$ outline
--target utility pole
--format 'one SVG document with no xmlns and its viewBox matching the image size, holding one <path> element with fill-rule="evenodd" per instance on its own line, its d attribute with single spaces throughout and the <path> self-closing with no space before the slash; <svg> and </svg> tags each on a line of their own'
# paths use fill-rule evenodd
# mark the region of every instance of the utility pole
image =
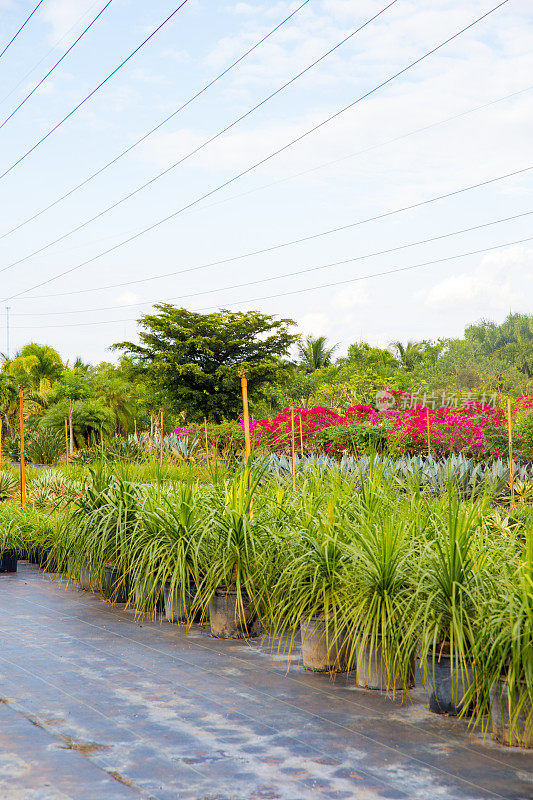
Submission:
<svg viewBox="0 0 533 800">
<path fill-rule="evenodd" d="M 10 307 L 6 307 L 6 356 L 8 361 L 10 357 L 10 352 L 9 354 L 10 349 L 9 330 L 9 315 Z"/>
</svg>

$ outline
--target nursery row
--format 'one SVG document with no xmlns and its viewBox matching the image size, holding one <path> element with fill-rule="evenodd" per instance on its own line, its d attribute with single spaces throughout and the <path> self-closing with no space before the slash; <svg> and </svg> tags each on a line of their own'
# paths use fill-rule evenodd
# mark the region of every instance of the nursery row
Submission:
<svg viewBox="0 0 533 800">
<path fill-rule="evenodd" d="M 225 638 L 269 634 L 274 647 L 289 654 L 301 639 L 303 667 L 328 672 L 353 670 L 358 685 L 407 696 L 416 677 L 424 682 L 432 711 L 469 716 L 472 724 L 492 725 L 498 740 L 520 746 L 533 746 L 533 516 L 525 505 L 515 514 L 497 505 L 486 490 L 467 500 L 458 500 L 458 489 L 451 479 L 441 492 L 400 490 L 394 475 L 382 462 L 374 462 L 362 473 L 309 468 L 300 474 L 295 492 L 291 480 L 274 479 L 265 468 L 243 469 L 206 484 L 193 480 L 144 484 L 128 480 L 126 468 L 118 475 L 103 464 L 94 469 L 52 510 L 49 502 L 41 509 L 20 510 L 13 503 L 0 506 L 1 541 L 4 569 L 17 550 L 61 573 L 64 579 L 155 616 L 164 612 L 168 620 L 188 625 L 209 620 L 211 634 Z"/>
</svg>

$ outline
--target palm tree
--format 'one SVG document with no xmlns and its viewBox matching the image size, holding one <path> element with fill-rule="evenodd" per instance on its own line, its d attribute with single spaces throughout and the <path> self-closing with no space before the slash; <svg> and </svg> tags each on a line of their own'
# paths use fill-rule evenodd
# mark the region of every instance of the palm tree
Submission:
<svg viewBox="0 0 533 800">
<path fill-rule="evenodd" d="M 409 372 L 413 371 L 414 367 L 422 360 L 422 352 L 423 342 L 418 342 L 410 341 L 404 346 L 402 342 L 396 341 L 389 344 L 402 368 Z"/>
<path fill-rule="evenodd" d="M 326 345 L 326 337 L 322 336 L 315 338 L 311 336 L 307 336 L 304 342 L 298 344 L 298 348 L 300 359 L 300 364 L 305 367 L 307 373 L 309 373 L 331 365 L 333 355 L 338 347 L 338 343 L 328 348 Z"/>
</svg>

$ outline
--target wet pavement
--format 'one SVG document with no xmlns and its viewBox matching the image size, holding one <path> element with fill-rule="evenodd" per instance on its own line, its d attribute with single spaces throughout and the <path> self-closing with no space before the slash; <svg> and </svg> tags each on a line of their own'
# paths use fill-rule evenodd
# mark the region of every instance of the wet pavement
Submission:
<svg viewBox="0 0 533 800">
<path fill-rule="evenodd" d="M 355 687 L 353 675 L 336 677 L 304 672 L 295 653 L 290 660 L 272 653 L 268 643 L 213 640 L 199 625 L 189 631 L 170 623 L 136 619 L 133 611 L 110 605 L 84 591 L 68 586 L 24 562 L 16 575 L 0 574 L 0 800 L 182 800 L 290 800 L 333 799 L 482 800 L 486 798 L 533 799 L 533 752 L 505 748 L 467 729 L 466 722 L 436 716 L 427 710 L 422 689 L 415 689 L 408 704 Z"/>
</svg>

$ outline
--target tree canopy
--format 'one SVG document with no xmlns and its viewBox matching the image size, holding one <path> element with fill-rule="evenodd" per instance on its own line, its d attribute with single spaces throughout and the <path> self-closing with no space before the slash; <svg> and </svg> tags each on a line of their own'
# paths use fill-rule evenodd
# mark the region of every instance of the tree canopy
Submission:
<svg viewBox="0 0 533 800">
<path fill-rule="evenodd" d="M 246 369 L 250 397 L 257 396 L 267 384 L 281 380 L 287 370 L 286 358 L 290 347 L 299 337 L 288 332 L 294 321 L 254 312 L 234 312 L 227 310 L 209 314 L 203 314 L 164 303 L 154 306 L 159 313 L 146 315 L 141 318 L 140 343 L 123 342 L 114 346 L 132 357 L 138 369 L 150 382 L 156 391 L 171 398 L 177 408 L 186 412 L 191 419 L 207 418 L 215 421 L 238 416 L 241 410 L 239 373 Z"/>
</svg>

